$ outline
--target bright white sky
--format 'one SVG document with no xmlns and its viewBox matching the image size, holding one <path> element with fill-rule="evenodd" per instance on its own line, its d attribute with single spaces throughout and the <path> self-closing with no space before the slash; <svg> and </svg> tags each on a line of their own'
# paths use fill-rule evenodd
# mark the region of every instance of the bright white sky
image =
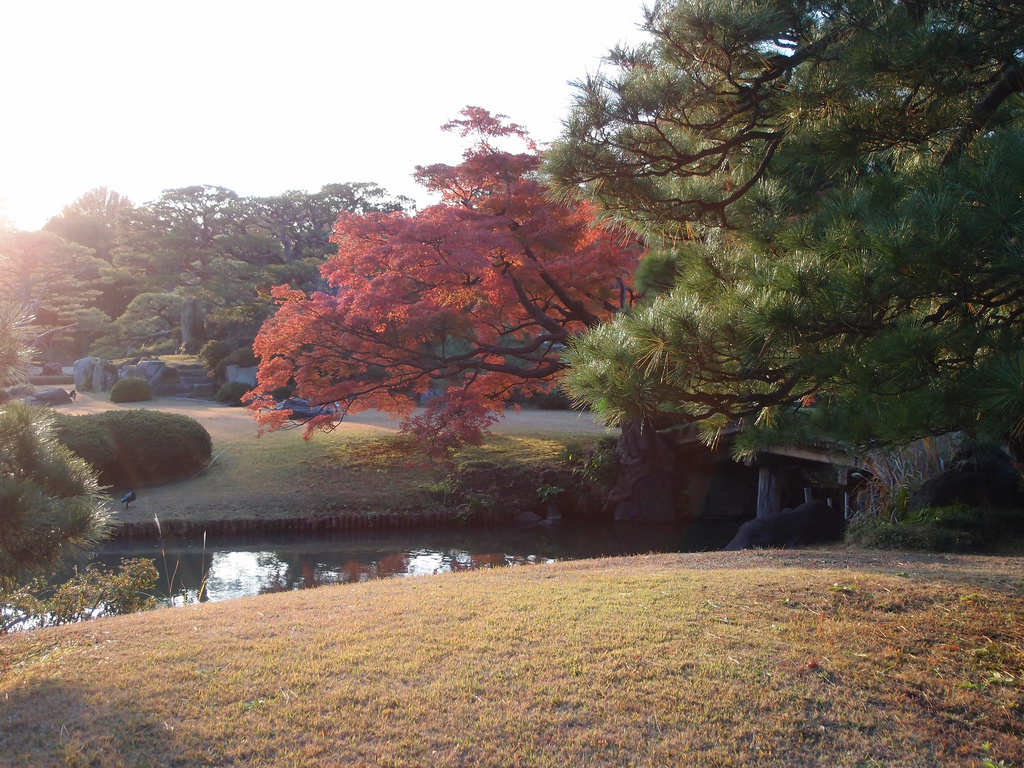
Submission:
<svg viewBox="0 0 1024 768">
<path fill-rule="evenodd" d="M 371 181 L 424 203 L 430 202 L 410 178 L 416 164 L 459 161 L 461 142 L 437 129 L 467 104 L 508 115 L 543 143 L 555 139 L 571 102 L 571 82 L 596 71 L 602 56 L 618 42 L 639 42 L 643 0 L 287 0 L 2 0 L 0 10 L 0 213 L 21 229 L 36 229 L 87 190 L 104 185 L 141 204 L 154 199 L 165 189 L 200 184 L 222 185 L 244 195 L 271 195 L 293 189 L 316 190 L 326 183 Z"/>
</svg>

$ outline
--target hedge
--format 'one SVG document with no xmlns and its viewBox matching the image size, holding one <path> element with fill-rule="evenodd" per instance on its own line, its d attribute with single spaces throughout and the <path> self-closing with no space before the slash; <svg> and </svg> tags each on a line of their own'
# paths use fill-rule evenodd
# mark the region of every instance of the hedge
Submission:
<svg viewBox="0 0 1024 768">
<path fill-rule="evenodd" d="M 187 416 L 151 410 L 124 410 L 77 416 L 58 414 L 56 427 L 58 439 L 74 452 L 93 465 L 99 474 L 102 483 L 120 488 L 139 488 L 160 485 L 192 477 L 209 463 L 212 453 L 212 440 L 206 429 L 197 421 Z"/>
<path fill-rule="evenodd" d="M 67 374 L 62 374 L 58 375 L 31 375 L 27 378 L 29 383 L 36 386 L 53 386 L 74 385 L 75 380 L 73 375 Z"/>
</svg>

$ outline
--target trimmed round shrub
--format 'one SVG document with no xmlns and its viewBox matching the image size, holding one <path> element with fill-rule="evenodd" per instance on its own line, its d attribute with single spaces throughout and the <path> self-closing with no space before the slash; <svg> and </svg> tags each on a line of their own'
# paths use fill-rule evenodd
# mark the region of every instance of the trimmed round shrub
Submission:
<svg viewBox="0 0 1024 768">
<path fill-rule="evenodd" d="M 57 424 L 58 439 L 97 470 L 102 483 L 120 488 L 136 488 L 149 487 L 191 478 L 209 463 L 212 453 L 212 440 L 208 432 L 199 422 L 187 416 L 152 410 L 124 410 L 77 416 L 60 415 Z"/>
<path fill-rule="evenodd" d="M 121 403 L 126 403 L 152 400 L 154 395 L 152 386 L 147 379 L 140 377 L 127 377 L 117 381 L 111 388 L 109 395 L 110 402 Z"/>
<path fill-rule="evenodd" d="M 215 395 L 217 402 L 223 403 L 234 406 L 240 406 L 242 397 L 251 390 L 250 386 L 242 382 L 229 382 L 221 387 Z"/>
<path fill-rule="evenodd" d="M 100 475 L 101 482 L 110 483 L 109 477 L 116 473 L 118 458 L 118 448 L 117 443 L 109 427 L 102 418 L 102 414 L 82 416 L 69 415 L 57 413 L 55 419 L 55 430 L 57 439 L 77 455 L 89 463 Z"/>
</svg>

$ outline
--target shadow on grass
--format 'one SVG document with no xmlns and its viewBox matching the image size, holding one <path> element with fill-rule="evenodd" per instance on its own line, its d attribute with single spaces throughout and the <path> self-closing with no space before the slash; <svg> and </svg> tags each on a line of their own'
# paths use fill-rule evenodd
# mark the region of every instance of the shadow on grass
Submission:
<svg viewBox="0 0 1024 768">
<path fill-rule="evenodd" d="M 64 682 L 42 680 L 12 691 L 5 697 L 0 739 L 0 752 L 5 755 L 4 764 L 13 766 L 172 765 L 187 765 L 195 761 L 185 756 L 175 737 L 175 727 L 151 711 L 146 702 L 138 699 L 129 692 L 121 692 L 117 699 L 104 699 L 111 689 L 104 689 L 104 698 L 87 687 Z"/>
</svg>

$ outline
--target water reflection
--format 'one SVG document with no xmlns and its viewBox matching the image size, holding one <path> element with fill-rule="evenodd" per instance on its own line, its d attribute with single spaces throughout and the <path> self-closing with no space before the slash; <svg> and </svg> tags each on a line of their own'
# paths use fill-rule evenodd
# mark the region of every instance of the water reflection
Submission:
<svg viewBox="0 0 1024 768">
<path fill-rule="evenodd" d="M 354 533 L 315 537 L 235 538 L 228 541 L 179 540 L 141 543 L 112 542 L 92 559 L 108 568 L 117 565 L 122 558 L 147 557 L 154 559 L 160 572 L 159 594 L 174 603 L 229 599 L 243 596 L 392 577 L 407 577 L 446 572 L 617 555 L 720 549 L 731 539 L 741 520 L 703 520 L 669 526 L 634 526 L 564 520 L 552 526 L 516 527 L 420 531 L 409 533 Z"/>
</svg>

